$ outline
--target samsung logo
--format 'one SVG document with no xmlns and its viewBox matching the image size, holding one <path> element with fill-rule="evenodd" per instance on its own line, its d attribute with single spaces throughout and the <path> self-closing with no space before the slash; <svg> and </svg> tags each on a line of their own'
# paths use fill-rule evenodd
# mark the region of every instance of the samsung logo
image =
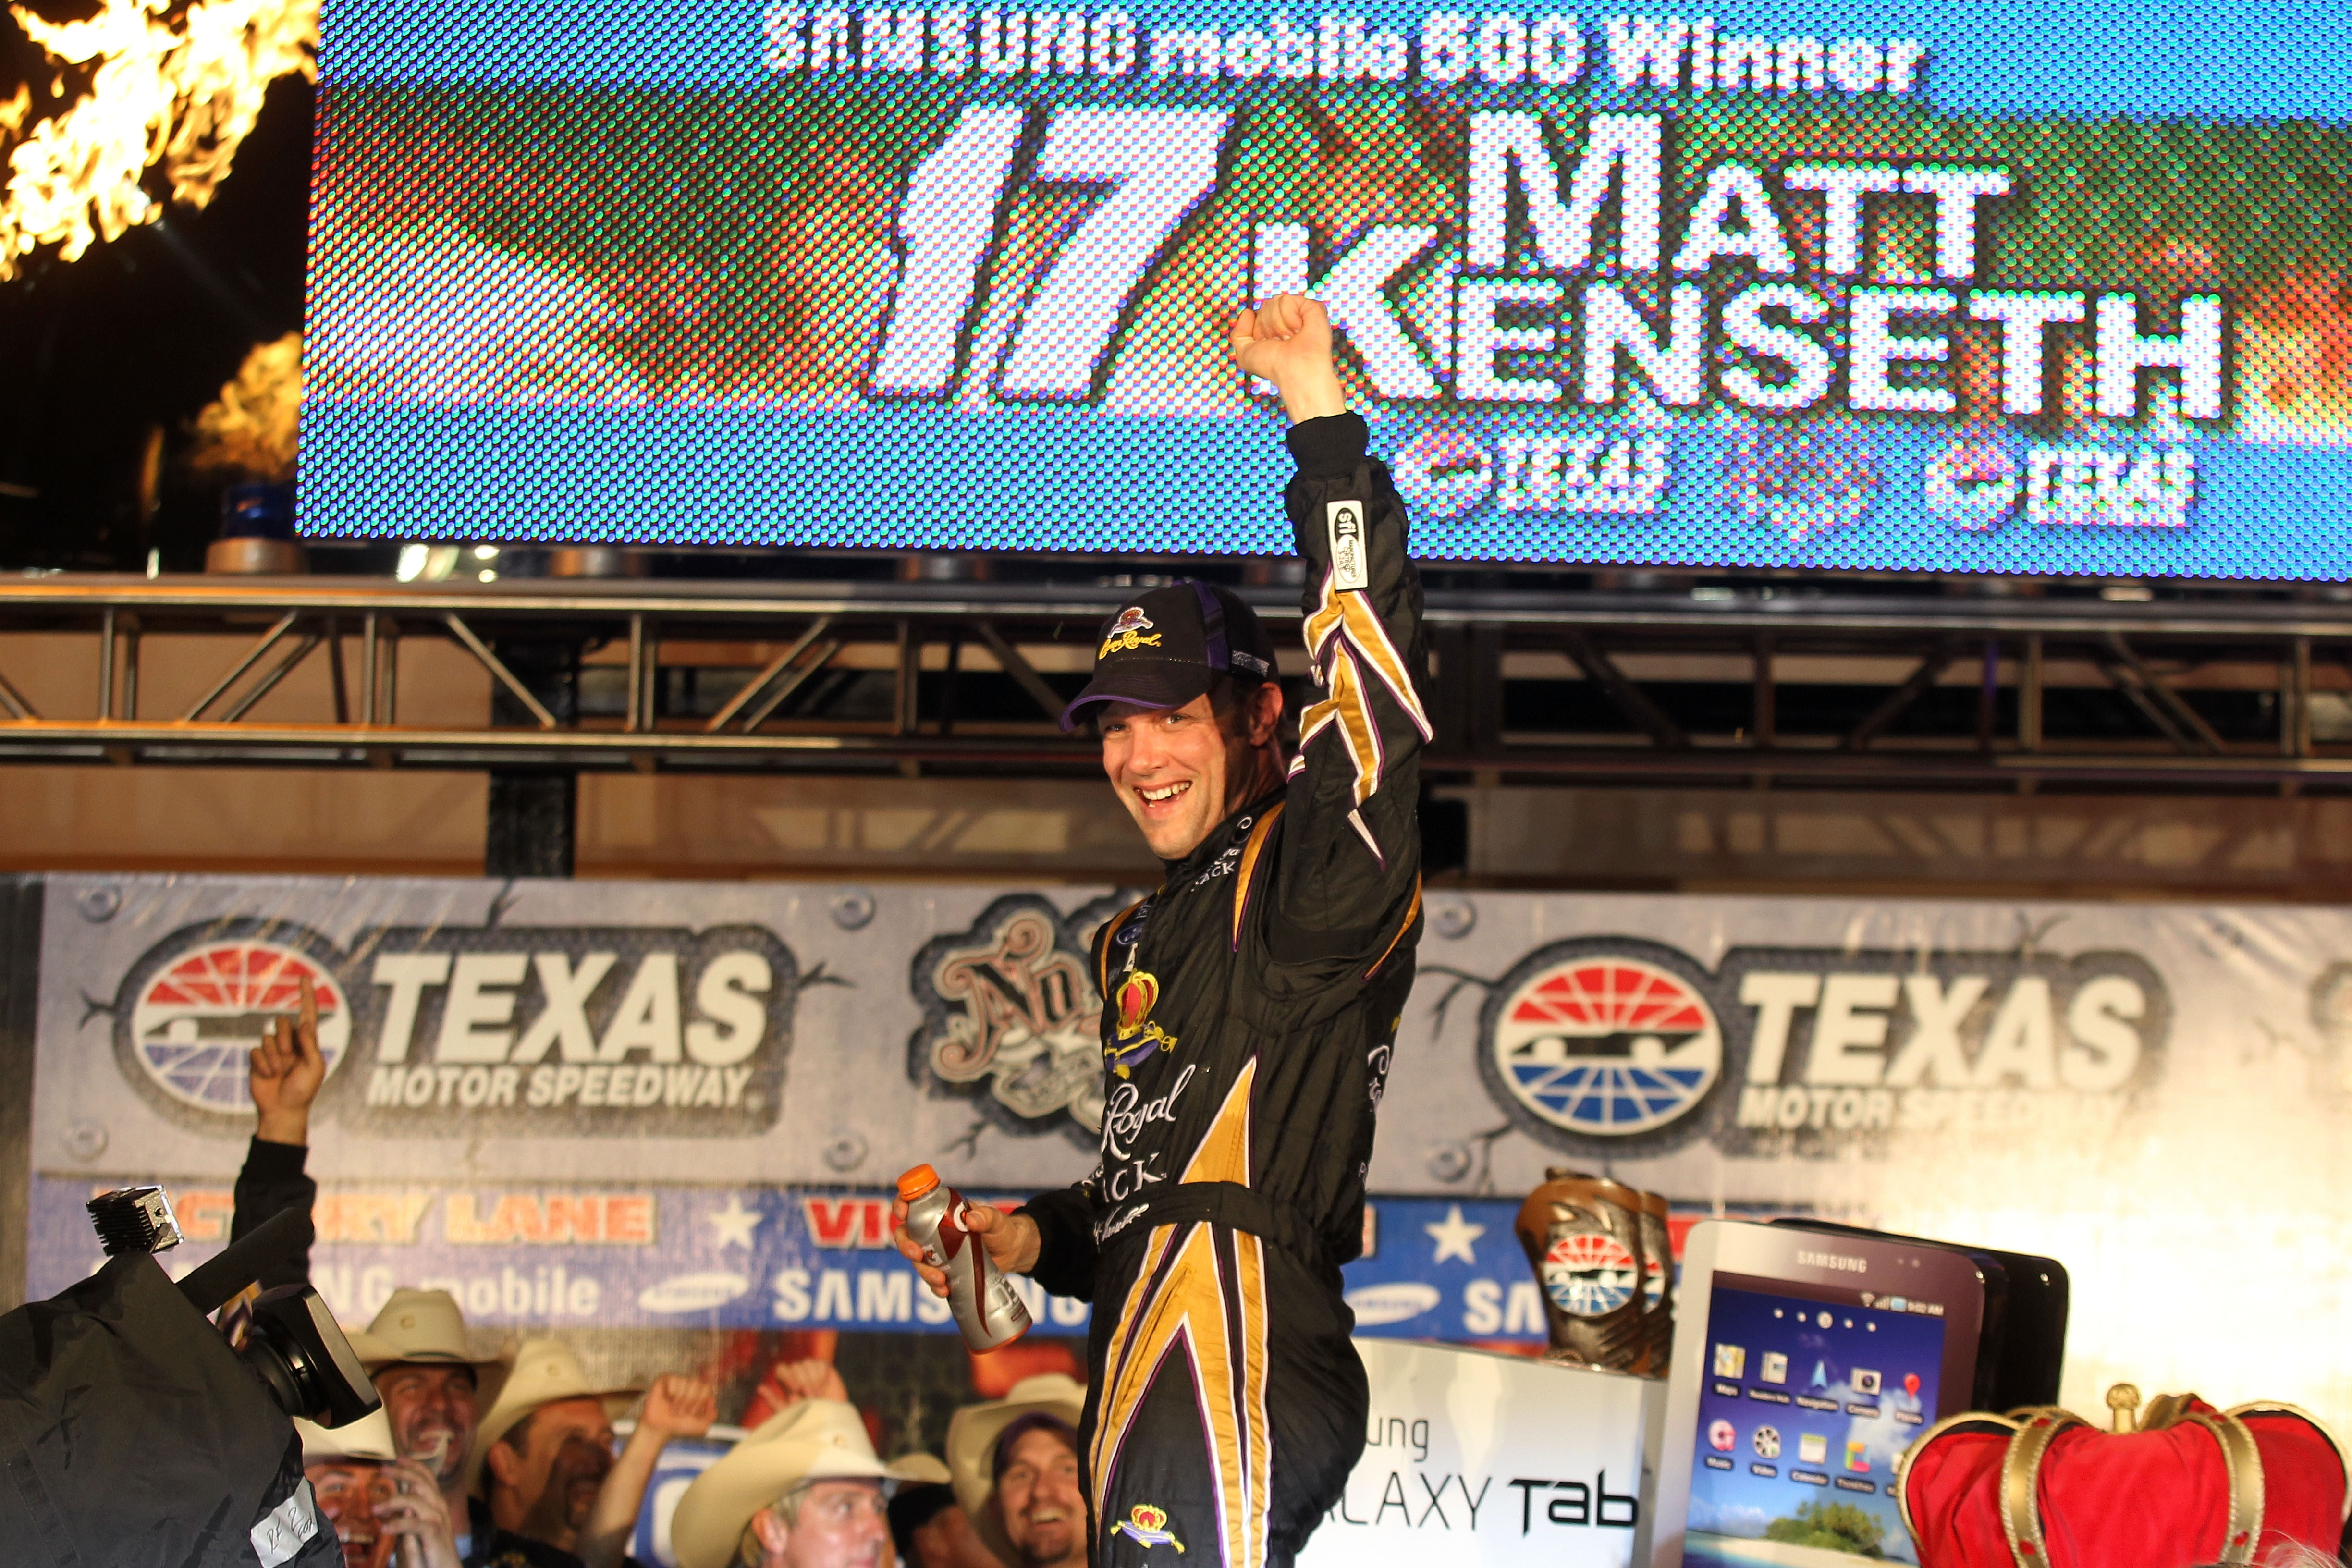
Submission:
<svg viewBox="0 0 2352 1568">
<path fill-rule="evenodd" d="M 1861 1258 L 1801 1250 L 1797 1256 L 1800 1265 L 1859 1273 L 1867 1271 L 1867 1260 Z"/>
</svg>

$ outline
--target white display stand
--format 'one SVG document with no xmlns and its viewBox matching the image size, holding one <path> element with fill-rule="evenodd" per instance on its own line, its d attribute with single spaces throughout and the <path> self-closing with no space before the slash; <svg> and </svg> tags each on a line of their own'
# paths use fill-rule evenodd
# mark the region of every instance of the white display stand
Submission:
<svg viewBox="0 0 2352 1568">
<path fill-rule="evenodd" d="M 1664 1382 L 1543 1364 L 1523 1358 L 1412 1342 L 1359 1339 L 1371 1392 L 1366 1446 L 1339 1504 L 1328 1514 L 1297 1559 L 1299 1568 L 1629 1568 L 1643 1503 L 1644 1438 L 1663 1417 Z"/>
</svg>

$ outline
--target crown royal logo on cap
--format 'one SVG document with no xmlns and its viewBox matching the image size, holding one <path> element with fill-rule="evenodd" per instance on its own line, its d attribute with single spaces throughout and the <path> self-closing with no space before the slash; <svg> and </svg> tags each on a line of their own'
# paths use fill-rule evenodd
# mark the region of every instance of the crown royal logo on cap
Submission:
<svg viewBox="0 0 2352 1568">
<path fill-rule="evenodd" d="M 1110 626 L 1097 654 L 1097 660 L 1118 651 L 1130 651 L 1140 647 L 1160 646 L 1161 636 L 1150 631 L 1154 625 L 1139 605 L 1129 605 L 1122 610 Z"/>
</svg>

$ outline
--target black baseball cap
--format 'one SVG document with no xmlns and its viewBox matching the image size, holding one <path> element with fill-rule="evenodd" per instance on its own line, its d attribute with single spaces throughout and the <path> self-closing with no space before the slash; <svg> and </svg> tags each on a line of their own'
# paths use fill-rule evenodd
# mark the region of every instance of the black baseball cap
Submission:
<svg viewBox="0 0 2352 1568">
<path fill-rule="evenodd" d="M 1206 693 L 1219 677 L 1230 674 L 1250 680 L 1271 679 L 1276 673 L 1274 653 L 1254 610 L 1235 594 L 1210 584 L 1187 582 L 1149 591 L 1129 600 L 1099 626 L 1097 659 L 1090 682 L 1062 713 L 1061 728 L 1076 730 L 1082 709 L 1095 703 L 1119 702 L 1148 708 L 1180 707 Z"/>
</svg>

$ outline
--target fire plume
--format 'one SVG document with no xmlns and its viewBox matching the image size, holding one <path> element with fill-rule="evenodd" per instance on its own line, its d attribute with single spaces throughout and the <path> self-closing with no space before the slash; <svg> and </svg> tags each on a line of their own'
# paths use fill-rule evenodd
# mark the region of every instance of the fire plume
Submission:
<svg viewBox="0 0 2352 1568">
<path fill-rule="evenodd" d="M 236 153 L 255 124 L 270 81 L 296 70 L 314 79 L 320 0 L 198 0 L 180 10 L 169 0 L 104 0 L 99 14 L 85 20 L 54 24 L 21 6 L 9 6 L 12 16 L 57 68 L 90 71 L 89 89 L 61 111 L 24 130 L 31 101 L 24 93 L 0 108 L 0 133 L 13 140 L 0 198 L 0 281 L 14 276 L 23 258 L 42 245 L 58 245 L 66 260 L 77 259 L 95 243 L 160 217 L 161 206 L 142 185 L 148 169 L 159 167 L 174 200 L 202 207 L 228 174 Z"/>
<path fill-rule="evenodd" d="M 234 380 L 223 386 L 220 397 L 198 415 L 186 466 L 198 476 L 233 480 L 284 481 L 293 479 L 296 470 L 302 380 L 300 334 L 296 332 L 252 348 Z"/>
</svg>

